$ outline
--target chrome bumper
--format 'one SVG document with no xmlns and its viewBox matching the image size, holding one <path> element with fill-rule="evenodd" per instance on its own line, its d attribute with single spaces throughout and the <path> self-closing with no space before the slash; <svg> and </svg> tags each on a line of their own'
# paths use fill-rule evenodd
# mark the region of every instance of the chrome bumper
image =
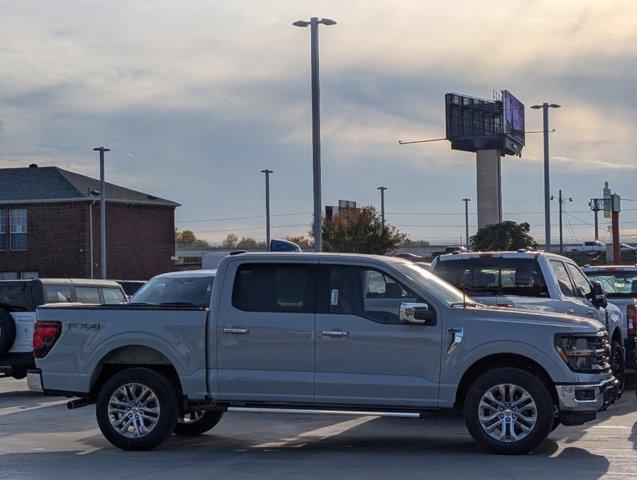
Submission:
<svg viewBox="0 0 637 480">
<path fill-rule="evenodd" d="M 556 385 L 557 392 L 561 411 L 570 412 L 594 412 L 603 410 L 616 401 L 616 389 L 619 381 L 614 378 L 595 384 L 582 384 Z"/>
<path fill-rule="evenodd" d="M 44 391 L 42 383 L 42 378 L 40 370 L 29 370 L 27 373 L 27 386 L 30 391 L 38 392 L 42 392 Z"/>
</svg>

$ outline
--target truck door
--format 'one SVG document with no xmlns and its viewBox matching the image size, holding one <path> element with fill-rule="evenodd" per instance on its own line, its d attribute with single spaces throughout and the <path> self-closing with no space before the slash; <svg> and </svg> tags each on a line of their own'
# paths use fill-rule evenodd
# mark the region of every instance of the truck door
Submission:
<svg viewBox="0 0 637 480">
<path fill-rule="evenodd" d="M 314 316 L 316 266 L 310 262 L 288 262 L 277 263 L 233 263 L 228 267 L 220 300 L 219 314 L 216 320 L 216 370 L 218 394 L 220 399 L 271 402 L 311 402 L 313 398 L 314 368 Z"/>
<path fill-rule="evenodd" d="M 421 298 L 386 272 L 374 268 L 335 264 L 320 266 L 319 273 L 316 324 L 316 368 L 315 401 L 321 404 L 345 404 L 423 407 L 437 405 L 441 352 L 441 318 L 428 325 L 405 324 L 399 320 L 400 303 L 427 303 L 426 299 Z"/>
</svg>

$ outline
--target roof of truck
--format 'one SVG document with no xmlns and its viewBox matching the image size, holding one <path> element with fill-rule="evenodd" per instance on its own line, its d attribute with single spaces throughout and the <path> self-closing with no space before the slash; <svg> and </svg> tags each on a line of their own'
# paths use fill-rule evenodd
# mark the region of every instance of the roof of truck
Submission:
<svg viewBox="0 0 637 480">
<path fill-rule="evenodd" d="M 637 271 L 637 265 L 590 265 L 582 268 L 582 270 L 586 272 L 599 271 L 606 271 L 610 272 L 615 271 Z"/>
<path fill-rule="evenodd" d="M 493 252 L 479 252 L 457 253 L 444 254 L 437 257 L 437 260 L 442 261 L 464 260 L 476 258 L 526 258 L 530 259 L 542 256 L 544 257 L 558 259 L 569 259 L 561 255 L 540 251 L 495 251 Z"/>
<path fill-rule="evenodd" d="M 255 259 L 262 260 L 266 259 L 270 260 L 285 259 L 297 259 L 301 258 L 311 260 L 311 259 L 324 260 L 329 259 L 348 260 L 346 259 L 356 260 L 369 259 L 378 260 L 389 263 L 403 263 L 413 264 L 413 262 L 399 257 L 366 254 L 346 253 L 318 252 L 249 252 L 227 256 L 231 258 L 235 257 L 243 259 Z"/>
<path fill-rule="evenodd" d="M 92 279 L 55 278 L 39 278 L 35 279 L 26 279 L 4 280 L 0 280 L 0 285 L 7 284 L 15 284 L 39 282 L 46 285 L 64 285 L 89 286 L 119 287 L 118 283 L 112 280 Z"/>
</svg>

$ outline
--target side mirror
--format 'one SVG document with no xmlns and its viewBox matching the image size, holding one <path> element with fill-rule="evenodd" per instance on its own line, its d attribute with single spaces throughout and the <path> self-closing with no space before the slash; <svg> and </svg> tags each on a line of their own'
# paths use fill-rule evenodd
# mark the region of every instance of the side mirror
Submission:
<svg viewBox="0 0 637 480">
<path fill-rule="evenodd" d="M 435 311 L 431 309 L 427 303 L 410 303 L 404 302 L 400 304 L 400 310 L 399 315 L 401 322 L 409 324 L 429 325 L 431 326 L 436 325 L 436 318 Z"/>
<path fill-rule="evenodd" d="M 597 281 L 593 281 L 592 284 L 591 298 L 591 302 L 595 307 L 600 308 L 605 308 L 608 304 L 605 292 L 604 291 L 601 282 Z"/>
</svg>

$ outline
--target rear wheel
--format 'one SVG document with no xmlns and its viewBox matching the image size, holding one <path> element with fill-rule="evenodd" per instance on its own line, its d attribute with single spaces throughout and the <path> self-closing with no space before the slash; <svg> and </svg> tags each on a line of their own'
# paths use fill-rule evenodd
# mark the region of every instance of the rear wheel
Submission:
<svg viewBox="0 0 637 480">
<path fill-rule="evenodd" d="M 202 434 L 210 430 L 218 424 L 224 412 L 208 411 L 200 411 L 185 414 L 179 418 L 178 422 L 174 430 L 175 434 L 186 436 L 194 436 Z"/>
<path fill-rule="evenodd" d="M 117 373 L 107 381 L 101 389 L 97 399 L 96 412 L 99 427 L 104 436 L 114 445 L 125 450 L 150 450 L 161 444 L 172 432 L 176 426 L 178 415 L 177 392 L 166 377 L 155 371 L 143 368 L 131 368 Z"/>
<path fill-rule="evenodd" d="M 500 368 L 483 373 L 470 388 L 465 399 L 464 414 L 466 425 L 470 433 L 482 450 L 497 454 L 521 454 L 529 452 L 545 439 L 554 427 L 554 405 L 549 391 L 544 382 L 529 372 L 516 368 Z"/>
<path fill-rule="evenodd" d="M 625 363 L 623 349 L 619 341 L 614 340 L 611 344 L 611 354 L 610 359 L 611 369 L 615 377 L 619 382 L 616 390 L 618 399 L 622 396 L 625 384 Z"/>
</svg>

